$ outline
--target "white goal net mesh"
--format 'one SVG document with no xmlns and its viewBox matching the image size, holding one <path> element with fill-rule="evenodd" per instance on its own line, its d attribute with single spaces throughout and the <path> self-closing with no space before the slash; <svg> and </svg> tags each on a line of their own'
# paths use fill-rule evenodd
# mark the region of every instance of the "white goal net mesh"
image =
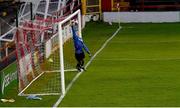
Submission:
<svg viewBox="0 0 180 108">
<path fill-rule="evenodd" d="M 21 24 L 23 25 L 18 28 L 16 35 L 16 43 L 17 57 L 18 65 L 19 87 L 19 95 L 28 95 L 32 94 L 43 95 L 56 95 L 60 94 L 65 93 L 65 85 L 69 83 L 72 78 L 78 73 L 72 71 L 76 71 L 75 67 L 76 65 L 76 61 L 74 55 L 74 45 L 72 37 L 71 23 L 72 19 L 78 22 L 77 31 L 80 36 L 81 36 L 81 21 L 80 10 L 78 10 L 64 19 L 64 20 L 58 23 L 55 24 L 59 26 L 56 26 L 52 25 L 51 27 L 46 25 L 47 26 L 43 26 L 38 22 L 24 22 Z M 51 31 L 56 31 L 54 30 L 58 31 L 55 33 Z M 42 37 L 43 37 L 45 41 L 42 41 Z M 53 27 L 59 27 L 54 29 Z"/>
</svg>

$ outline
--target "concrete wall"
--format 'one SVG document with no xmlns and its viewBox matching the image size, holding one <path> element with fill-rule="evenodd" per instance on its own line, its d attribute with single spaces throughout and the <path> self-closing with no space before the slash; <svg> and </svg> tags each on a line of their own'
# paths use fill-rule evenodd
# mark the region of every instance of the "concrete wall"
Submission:
<svg viewBox="0 0 180 108">
<path fill-rule="evenodd" d="M 150 22 L 154 23 L 169 22 L 180 22 L 180 12 L 104 12 L 103 15 L 103 20 L 106 22 L 124 22 L 128 23 L 133 22 Z"/>
</svg>

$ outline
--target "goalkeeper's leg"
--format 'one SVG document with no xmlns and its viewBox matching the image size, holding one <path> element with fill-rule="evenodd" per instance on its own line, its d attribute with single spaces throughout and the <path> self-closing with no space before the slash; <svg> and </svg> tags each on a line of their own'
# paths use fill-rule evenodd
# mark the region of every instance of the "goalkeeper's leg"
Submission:
<svg viewBox="0 0 180 108">
<path fill-rule="evenodd" d="M 77 62 L 76 69 L 79 71 L 81 71 L 81 69 L 85 70 L 84 65 L 84 60 L 85 56 L 84 53 L 79 53 L 81 54 L 75 54 L 75 55 Z"/>
<path fill-rule="evenodd" d="M 81 70 L 82 68 L 85 72 L 86 71 L 84 67 L 84 62 L 85 54 L 83 52 L 80 56 L 80 62 Z"/>
<path fill-rule="evenodd" d="M 76 52 L 75 57 L 77 61 L 76 69 L 80 72 L 81 72 L 81 59 L 80 54 L 77 54 Z"/>
<path fill-rule="evenodd" d="M 85 71 L 84 65 L 84 61 L 83 58 L 80 62 L 80 68 Z"/>
<path fill-rule="evenodd" d="M 80 73 L 81 69 L 80 62 L 78 62 L 76 66 L 76 68 Z"/>
<path fill-rule="evenodd" d="M 76 66 L 76 69 L 80 72 L 81 72 L 83 68 L 84 71 L 86 71 L 84 67 L 84 60 L 82 59 L 80 60 L 78 60 L 78 62 Z"/>
</svg>

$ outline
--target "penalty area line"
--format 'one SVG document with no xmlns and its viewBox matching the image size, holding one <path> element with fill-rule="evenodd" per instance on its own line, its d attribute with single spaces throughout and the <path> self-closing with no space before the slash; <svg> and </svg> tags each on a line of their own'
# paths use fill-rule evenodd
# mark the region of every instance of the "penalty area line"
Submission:
<svg viewBox="0 0 180 108">
<path fill-rule="evenodd" d="M 85 68 L 87 68 L 98 54 L 104 49 L 111 40 L 115 37 L 122 27 L 119 27 L 111 37 L 107 39 L 103 45 L 101 47 L 92 57 L 85 66 Z M 66 90 L 65 94 L 60 96 L 56 103 L 53 105 L 53 108 L 59 107 L 58 106 L 62 101 L 66 95 L 67 93 L 75 82 L 79 77 L 82 73 L 83 73 L 85 72 L 81 72 L 77 74 L 70 83 L 67 87 Z"/>
</svg>

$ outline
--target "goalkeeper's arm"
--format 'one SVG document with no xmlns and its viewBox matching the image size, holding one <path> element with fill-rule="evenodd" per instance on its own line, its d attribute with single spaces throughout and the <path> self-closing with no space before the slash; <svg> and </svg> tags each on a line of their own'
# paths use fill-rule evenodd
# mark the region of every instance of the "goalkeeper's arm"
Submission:
<svg viewBox="0 0 180 108">
<path fill-rule="evenodd" d="M 83 47 L 87 53 L 88 53 L 90 57 L 92 56 L 89 50 L 86 45 L 82 42 L 83 43 Z"/>
</svg>

